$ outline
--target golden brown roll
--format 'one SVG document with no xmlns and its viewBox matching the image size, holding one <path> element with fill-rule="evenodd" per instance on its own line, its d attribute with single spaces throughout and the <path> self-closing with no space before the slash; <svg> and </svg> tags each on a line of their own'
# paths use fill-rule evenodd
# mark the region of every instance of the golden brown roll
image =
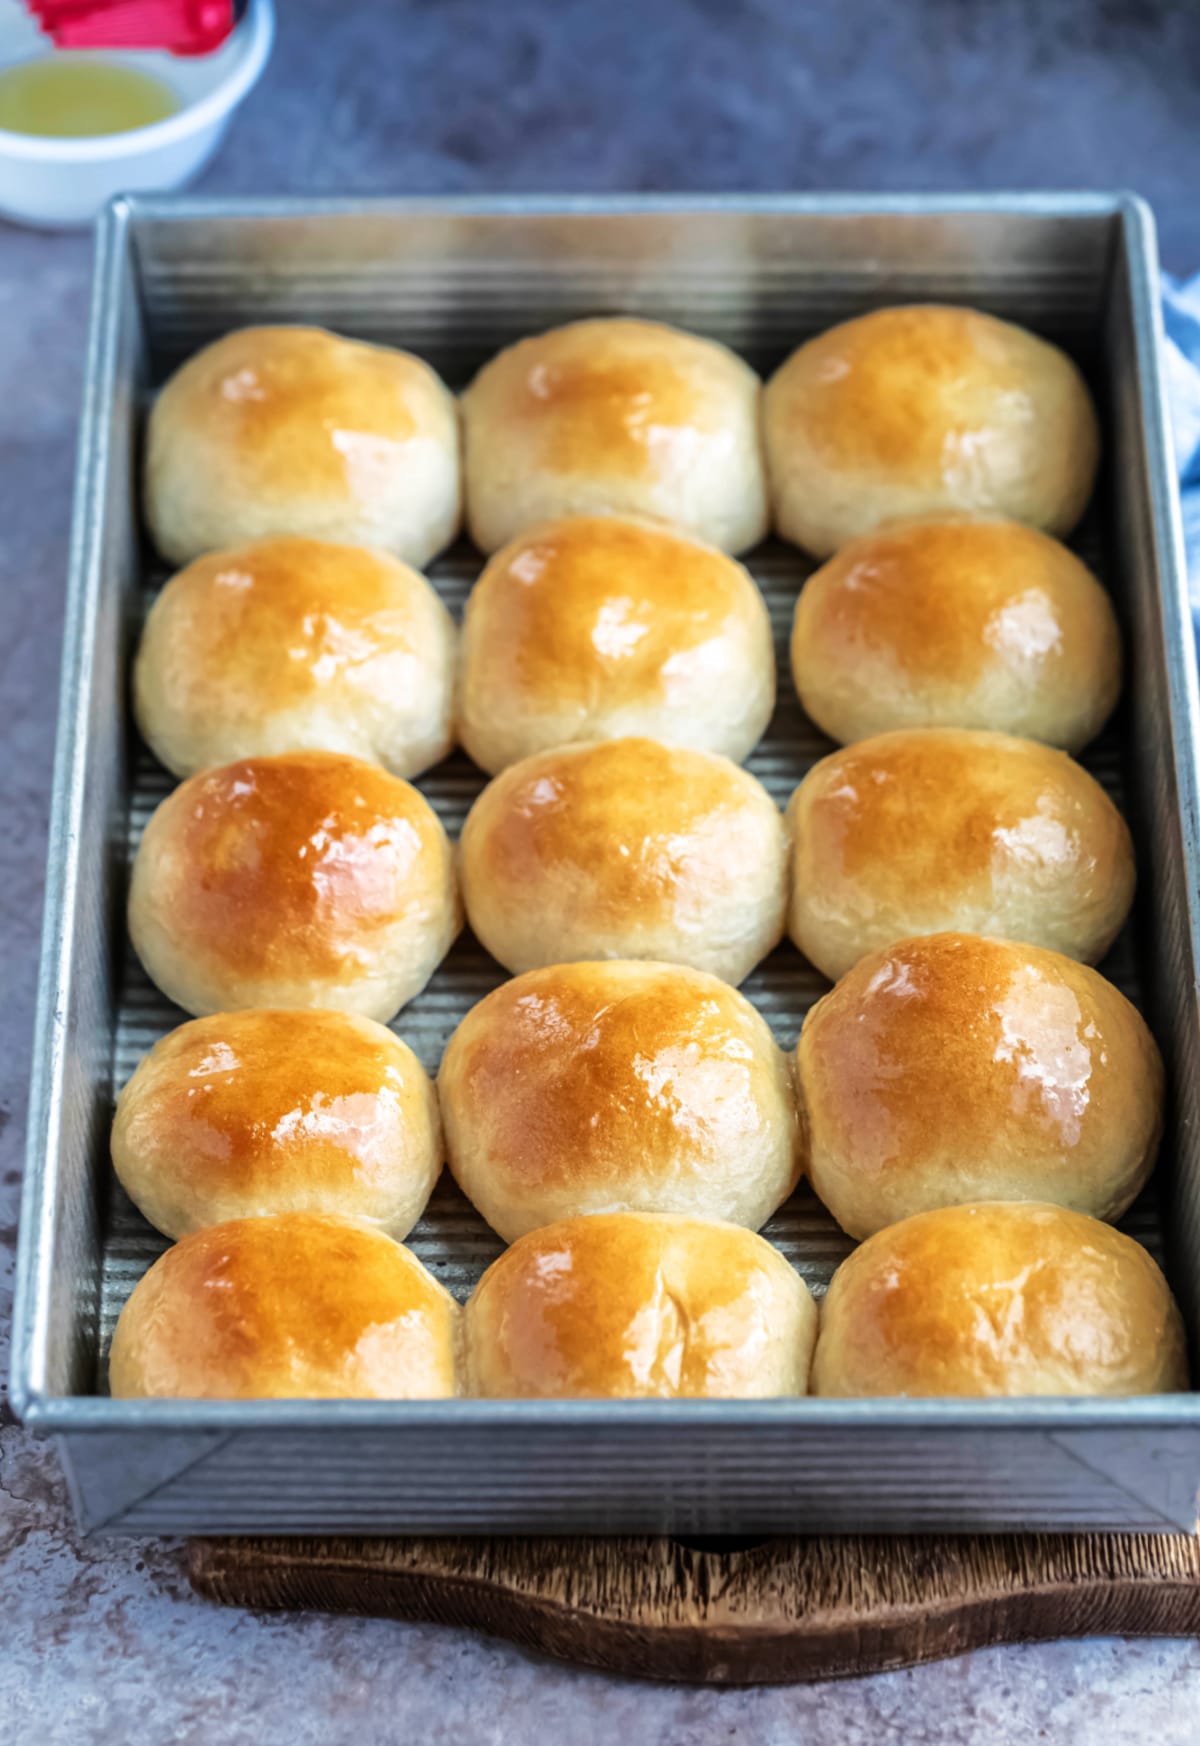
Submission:
<svg viewBox="0 0 1200 1746">
<path fill-rule="evenodd" d="M 470 536 L 484 552 L 492 552 L 527 528 L 561 515 L 609 513 L 651 515 L 730 552 L 742 552 L 765 536 L 769 520 L 759 427 L 760 378 L 725 346 L 659 323 L 619 317 L 577 321 L 523 340 L 503 351 L 480 371 L 462 398 L 467 514 Z"/>
<path fill-rule="evenodd" d="M 863 955 L 910 936 L 956 930 L 1026 941 L 1090 963 L 1104 956 L 1128 914 L 1136 881 L 1132 845 L 1125 822 L 1099 784 L 1067 755 L 1035 742 L 982 732 L 919 728 L 883 734 L 836 752 L 815 765 L 794 794 L 788 812 L 793 848 L 790 934 L 802 952 L 829 978 L 839 978 Z"/>
<path fill-rule="evenodd" d="M 913 521 L 853 541 L 807 580 L 797 603 L 791 643 L 792 674 L 807 714 L 830 736 L 844 743 L 903 727 L 945 726 L 1003 731 L 1076 751 L 1098 734 L 1118 698 L 1121 670 L 1120 636 L 1109 597 L 1084 565 L 1058 542 L 1018 522 L 958 517 Z"/>
<path fill-rule="evenodd" d="M 798 1084 L 808 1135 L 808 1173 L 815 1191 L 846 1231 L 861 1238 L 920 1211 L 978 1200 L 1041 1200 L 1112 1221 L 1126 1210 L 1150 1174 L 1162 1129 L 1163 1071 L 1157 1047 L 1137 1010 L 1098 973 L 1052 951 L 958 932 L 906 940 L 861 960 L 806 1017 L 797 1052 Z"/>
<path fill-rule="evenodd" d="M 475 762 L 492 774 L 537 751 L 572 742 L 643 734 L 742 760 L 757 744 L 775 707 L 775 659 L 769 614 L 759 589 L 741 565 L 717 550 L 646 519 L 576 515 L 545 525 L 507 545 L 487 566 L 468 600 L 463 630 L 460 735 Z"/>
<path fill-rule="evenodd" d="M 311 326 L 249 327 L 229 334 L 192 356 L 167 382 L 152 407 L 148 424 L 144 487 L 145 513 L 155 545 L 167 561 L 184 565 L 203 553 L 265 537 L 288 533 L 383 548 L 419 568 L 452 540 L 460 524 L 461 494 L 457 416 L 454 398 L 430 366 L 408 353 L 389 347 L 359 343 Z"/>
<path fill-rule="evenodd" d="M 440 1122 L 434 1088 L 412 1050 L 381 1025 L 355 1014 L 321 1010 L 257 1009 L 198 1018 L 169 1033 L 145 1056 L 118 1098 L 111 1155 L 121 1184 L 150 1223 L 173 1238 L 232 1219 L 286 1212 L 325 1213 L 355 1218 L 401 1240 L 421 1216 L 443 1162 Z"/>
<path fill-rule="evenodd" d="M 150 608 L 134 669 L 134 705 L 140 731 L 160 761 L 178 777 L 244 757 L 310 749 L 340 752 L 378 762 L 398 776 L 415 776 L 445 756 L 452 746 L 456 631 L 446 607 L 421 575 L 382 551 L 285 536 L 202 557 L 172 578 Z"/>
<path fill-rule="evenodd" d="M 1060 536 L 1072 531 L 1088 503 L 1098 465 L 1099 435 L 1095 408 L 1079 370 L 1065 353 L 1023 329 L 966 307 L 916 305 L 879 310 L 833 328 L 798 348 L 771 378 L 764 395 L 764 435 L 775 528 L 783 537 L 822 557 L 897 518 L 970 510 L 1011 517 Z"/>
<path fill-rule="evenodd" d="M 109 1356 L 112 1396 L 190 1399 L 318 1398 L 424 1399 L 454 1396 L 457 1305 L 410 1252 L 385 1234 L 351 1219 L 296 1212 L 230 1221 L 186 1236 L 158 1259 L 137 1285 L 120 1315 Z"/>
<path fill-rule="evenodd" d="M 739 1398 L 804 1395 L 817 1325 L 817 1311 L 803 1281 L 768 1242 L 737 1226 L 678 1217 L 623 1213 L 565 1220 L 523 1237 L 487 1268 L 465 1310 L 469 1392 L 490 1398 L 683 1397 Z"/>
<path fill-rule="evenodd" d="M 755 778 L 724 757 L 638 738 L 565 746 L 526 758 L 497 776 L 476 800 L 465 822 L 460 843 L 460 877 L 470 925 L 487 950 L 514 973 L 549 963 L 607 957 L 667 960 L 711 972 L 736 985 L 782 937 L 786 905 L 786 834 L 776 805 Z"/>
<path fill-rule="evenodd" d="M 451 849 L 439 820 L 417 790 L 374 765 L 332 753 L 306 752 L 245 760 L 195 775 L 166 797 L 146 827 L 134 861 L 129 898 L 129 931 L 146 973 L 170 999 L 196 1015 L 254 1006 L 330 1007 L 385 1021 L 423 988 L 458 933 L 461 919 Z"/>
<path fill-rule="evenodd" d="M 1188 1384 L 1183 1325 L 1166 1280 L 1147 1252 L 1134 1240 L 1079 1212 L 1034 1202 L 992 1202 L 920 1213 L 874 1235 L 841 1262 L 824 1301 L 812 1373 L 812 1391 L 825 1396 L 895 1396 L 1138 1395 L 1184 1391 Z"/>
<path fill-rule="evenodd" d="M 465 1015 L 446 1048 L 438 1081 L 448 1160 L 459 1186 L 506 1241 L 565 1216 L 614 1211 L 677 1213 L 759 1227 L 792 1191 L 800 1171 L 800 1140 L 788 1061 L 751 1003 L 714 977 L 662 963 L 566 963 L 526 973 L 495 990 Z"/>
</svg>

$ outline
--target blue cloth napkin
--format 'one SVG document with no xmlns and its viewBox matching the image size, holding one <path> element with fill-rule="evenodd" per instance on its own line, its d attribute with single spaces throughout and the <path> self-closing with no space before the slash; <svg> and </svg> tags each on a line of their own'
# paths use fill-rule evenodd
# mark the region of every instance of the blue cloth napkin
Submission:
<svg viewBox="0 0 1200 1746">
<path fill-rule="evenodd" d="M 1183 528 L 1187 550 L 1190 592 L 1194 616 L 1200 613 L 1200 273 L 1185 282 L 1163 275 L 1163 308 L 1166 339 L 1165 372 L 1181 494 Z"/>
</svg>

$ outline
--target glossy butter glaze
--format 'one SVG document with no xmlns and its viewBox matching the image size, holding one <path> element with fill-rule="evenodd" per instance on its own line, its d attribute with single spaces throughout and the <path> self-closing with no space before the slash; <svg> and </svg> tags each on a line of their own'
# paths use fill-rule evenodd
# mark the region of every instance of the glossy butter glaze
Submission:
<svg viewBox="0 0 1200 1746">
<path fill-rule="evenodd" d="M 526 1235 L 494 1262 L 477 1287 L 466 1311 L 468 1385 L 472 1393 L 493 1397 L 756 1397 L 804 1394 L 818 1315 L 805 1285 L 771 1246 L 744 1229 L 688 1219 L 621 1214 L 568 1220 Z"/>
<path fill-rule="evenodd" d="M 869 1238 L 840 1265 L 824 1301 L 812 1382 L 814 1394 L 839 1396 L 1136 1395 L 1186 1390 L 1187 1370 L 1182 1321 L 1162 1273 L 1141 1245 L 1106 1225 L 1070 1210 L 1028 1202 L 951 1207 L 916 1215 Z"/>
<path fill-rule="evenodd" d="M 1088 504 L 1099 459 L 1099 429 L 1089 392 L 1076 366 L 1063 352 L 1024 329 L 967 307 L 920 304 L 879 309 L 828 330 L 799 347 L 771 378 L 764 397 L 765 434 L 776 530 L 821 557 L 897 517 L 960 510 L 1010 515 L 1056 534 L 1071 532 Z"/>
<path fill-rule="evenodd" d="M 118 1100 L 112 1139 L 113 1162 L 124 1186 L 149 1221 L 171 1238 L 232 1218 L 288 1211 L 324 1212 L 358 1217 L 401 1239 L 420 1215 L 436 1180 L 442 1159 L 440 1125 L 433 1086 L 411 1050 L 383 1026 L 356 1015 L 320 1010 L 256 1009 L 196 1019 L 167 1034 L 142 1061 Z"/>
<path fill-rule="evenodd" d="M 504 984 L 467 1013 L 447 1047 L 438 1079 L 449 1163 L 462 1188 L 506 1239 L 573 1213 L 625 1210 L 690 1213 L 759 1226 L 795 1186 L 801 1162 L 789 1066 L 764 1021 L 743 997 L 713 977 L 661 963 L 566 963 L 528 973 Z"/>
<path fill-rule="evenodd" d="M 808 1172 L 815 1191 L 849 1234 L 862 1237 L 917 1212 L 948 1204 L 992 1199 L 1052 1201 L 1107 1220 L 1120 1217 L 1143 1185 L 1152 1167 L 1162 1129 L 1163 1069 L 1153 1038 L 1135 1008 L 1098 973 L 1054 952 L 953 932 L 909 940 L 862 960 L 808 1013 L 797 1050 L 797 1077 L 809 1138 Z"/>
<path fill-rule="evenodd" d="M 911 935 L 957 930 L 1028 941 L 1089 962 L 1102 958 L 1128 914 L 1136 878 L 1129 828 L 1097 782 L 1068 756 L 1041 744 L 1000 734 L 939 729 L 913 729 L 879 735 L 833 753 L 812 768 L 793 796 L 788 815 L 793 837 L 791 935 L 802 951 L 830 978 L 842 975 L 864 954 Z"/>
<path fill-rule="evenodd" d="M 467 750 L 479 765 L 493 772 L 531 753 L 562 743 L 640 733 L 742 759 L 759 740 L 774 707 L 775 671 L 770 620 L 760 591 L 743 567 L 714 548 L 642 518 L 577 515 L 552 522 L 511 542 L 489 562 L 468 600 L 463 629 L 460 732 Z"/>
<path fill-rule="evenodd" d="M 197 775 L 172 792 L 152 816 L 137 852 L 130 889 L 130 931 L 142 961 L 161 987 L 191 1011 L 263 1004 L 348 1006 L 388 1018 L 402 1001 L 387 1005 L 397 987 L 422 986 L 458 929 L 451 848 L 436 815 L 415 788 L 367 762 L 327 753 L 307 752 L 245 760 Z M 380 985 L 369 1007 L 355 1007 L 358 989 L 375 981 Z"/>
<path fill-rule="evenodd" d="M 1105 591 L 1075 555 L 1047 536 L 1013 521 L 954 517 L 917 520 L 852 542 L 806 581 L 797 603 L 791 642 L 792 672 L 804 710 L 832 737 L 845 743 L 895 728 L 933 726 L 988 729 L 1035 738 L 1074 752 L 1096 736 L 1117 700 L 1121 675 L 1121 648 L 1115 615 Z"/>
<path fill-rule="evenodd" d="M 198 352 L 173 375 L 155 401 L 148 420 L 144 483 L 146 514 L 155 543 L 166 559 L 178 563 L 246 539 L 292 532 L 380 545 L 419 565 L 453 538 L 461 508 L 455 401 L 430 366 L 409 353 L 347 339 L 320 328 L 295 325 L 237 329 Z"/>
<path fill-rule="evenodd" d="M 308 749 L 334 751 L 378 761 L 400 776 L 415 775 L 445 755 L 453 743 L 452 715 L 456 634 L 449 611 L 421 575 L 382 551 L 283 535 L 200 558 L 172 578 L 151 605 L 134 668 L 134 703 L 141 734 L 172 773 L 182 776 L 248 756 Z"/>
<path fill-rule="evenodd" d="M 642 738 L 565 746 L 529 757 L 499 774 L 476 800 L 462 829 L 460 866 L 464 898 L 472 927 L 493 955 L 514 972 L 549 963 L 601 957 L 653 958 L 685 963 L 739 983 L 781 937 L 786 903 L 786 839 L 777 807 L 756 779 L 724 757 Z"/>
<path fill-rule="evenodd" d="M 658 516 L 733 552 L 747 549 L 767 532 L 767 507 L 758 422 L 761 381 L 748 365 L 725 346 L 664 324 L 618 317 L 579 321 L 521 340 L 488 361 L 463 396 L 468 525 L 474 542 L 489 553 L 526 528 L 557 515 L 577 512 L 642 513 Z"/>
<path fill-rule="evenodd" d="M 233 1221 L 189 1235 L 164 1253 L 139 1283 L 121 1315 L 110 1352 L 110 1382 L 113 1395 L 203 1399 L 262 1398 L 434 1398 L 456 1393 L 455 1350 L 458 1311 L 452 1299 L 405 1247 L 353 1220 L 294 1213 Z"/>
</svg>

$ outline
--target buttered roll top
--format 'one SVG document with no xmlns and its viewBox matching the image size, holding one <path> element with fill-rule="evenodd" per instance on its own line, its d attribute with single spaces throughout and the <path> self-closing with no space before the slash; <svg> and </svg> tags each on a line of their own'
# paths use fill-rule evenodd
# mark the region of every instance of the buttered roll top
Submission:
<svg viewBox="0 0 1200 1746">
<path fill-rule="evenodd" d="M 134 669 L 134 703 L 140 731 L 161 761 L 178 776 L 245 757 L 313 749 L 364 757 L 403 777 L 418 774 L 445 756 L 453 742 L 456 635 L 453 618 L 425 579 L 398 560 L 378 550 L 289 536 L 265 540 L 202 557 L 174 576 L 151 606 Z"/>
<path fill-rule="evenodd" d="M 483 366 L 463 397 L 467 518 L 471 538 L 484 552 L 492 552 L 516 535 L 554 517 L 580 513 L 649 515 L 732 553 L 745 550 L 763 538 L 769 521 L 759 425 L 761 381 L 750 367 L 725 346 L 661 323 L 616 317 L 578 321 L 516 342 Z"/>
<path fill-rule="evenodd" d="M 850 742 L 896 728 L 939 726 L 1002 731 L 1076 751 L 1096 736 L 1118 699 L 1122 655 L 1115 614 L 1105 591 L 1078 558 L 1056 541 L 1017 522 L 959 516 L 907 522 L 851 542 L 805 582 L 796 606 L 791 643 L 792 670 L 798 694 L 808 715 L 835 740 Z"/>
<path fill-rule="evenodd" d="M 358 1015 L 329 1010 L 251 1009 L 196 1019 L 163 1036 L 140 1064 L 119 1097 L 112 1138 L 112 1160 L 123 1186 L 147 1219 L 172 1238 L 234 1218 L 298 1210 L 353 1216 L 402 1239 L 421 1215 L 442 1163 L 441 1128 L 434 1088 L 412 1050 L 383 1026 Z"/>
<path fill-rule="evenodd" d="M 815 764 L 794 794 L 788 812 L 793 845 L 790 932 L 796 944 L 825 975 L 837 979 L 864 955 L 911 935 L 956 930 L 1025 941 L 1092 963 L 1107 951 L 1128 914 L 1136 881 L 1132 845 L 1125 822 L 1099 783 L 1067 755 L 1035 742 L 992 733 L 923 728 L 882 734 L 838 751 Z"/>
<path fill-rule="evenodd" d="M 407 1248 L 355 1220 L 297 1212 L 241 1219 L 193 1232 L 167 1250 L 141 1279 L 121 1312 L 110 1353 L 110 1390 L 116 1398 L 232 1399 L 289 1398 L 425 1399 L 453 1396 L 457 1388 L 458 1306 Z"/>
<path fill-rule="evenodd" d="M 744 1228 L 686 1218 L 634 1213 L 568 1219 L 518 1239 L 486 1272 L 468 1304 L 466 1315 L 468 1385 L 473 1393 L 492 1398 L 767 1397 L 805 1394 L 817 1320 L 816 1308 L 803 1282 L 776 1249 Z"/>
<path fill-rule="evenodd" d="M 454 539 L 462 512 L 456 401 L 434 371 L 422 359 L 391 347 L 359 343 L 314 326 L 252 326 L 225 335 L 184 362 L 159 393 L 148 416 L 143 505 L 153 540 L 165 560 L 182 565 L 209 551 L 269 536 L 292 534 L 383 548 L 419 568 Z"/>
<path fill-rule="evenodd" d="M 1047 1200 L 1108 1220 L 1120 1217 L 1143 1186 L 1152 1167 L 1162 1127 L 1163 1069 L 1155 1043 L 1136 1008 L 1097 972 L 1057 953 L 1007 941 L 949 932 L 907 940 L 864 958 L 808 1013 L 797 1049 L 797 1078 L 809 1142 L 808 1172 L 816 1192 L 846 1231 L 859 1238 L 919 1211 L 964 1201 Z"/>
<path fill-rule="evenodd" d="M 1032 1202 L 997 1202 L 945 1208 L 916 1215 L 871 1236 L 840 1265 L 825 1297 L 812 1375 L 812 1392 L 830 1396 L 900 1396 L 1141 1395 L 1182 1391 L 1188 1384 L 1183 1322 L 1161 1271 L 1143 1246 L 1109 1226 L 1069 1209 Z"/>
<path fill-rule="evenodd" d="M 163 800 L 147 826 L 135 858 L 129 898 L 129 932 L 144 967 L 167 996 L 195 1015 L 248 1006 L 335 1007 L 385 1021 L 422 988 L 457 934 L 460 920 L 451 849 L 438 818 L 418 791 L 374 765 L 333 754 L 308 752 L 245 760 L 194 776 Z"/>
<path fill-rule="evenodd" d="M 464 620 L 460 728 L 463 743 L 475 761 L 492 774 L 532 753 L 571 742 L 643 735 L 743 759 L 765 731 L 775 701 L 775 660 L 769 616 L 760 590 L 742 566 L 716 549 L 643 518 L 586 515 L 559 519 L 511 541 L 487 564 L 469 599 Z"/>
<path fill-rule="evenodd" d="M 764 428 L 775 528 L 781 535 L 820 557 L 899 518 L 960 511 L 1008 516 L 1060 537 L 1076 527 L 1091 494 L 1099 458 L 1099 428 L 1091 397 L 1077 366 L 1058 348 L 1015 325 L 969 308 L 934 304 L 881 309 L 832 328 L 799 347 L 771 378 L 764 393 Z"/>
<path fill-rule="evenodd" d="M 754 777 L 724 757 L 641 738 L 570 745 L 528 757 L 504 770 L 478 797 L 462 830 L 460 867 L 464 899 L 472 929 L 495 958 L 515 972 L 551 963 L 603 957 L 672 960 L 740 982 L 781 938 L 786 910 L 786 833 L 776 805 Z"/>
<path fill-rule="evenodd" d="M 788 1063 L 765 1022 L 745 998 L 715 977 L 676 966 L 656 963 L 598 962 L 555 965 L 519 976 L 492 992 L 463 1018 L 445 1051 L 438 1082 L 450 1166 L 462 1189 L 506 1240 L 543 1224 L 577 1214 L 620 1210 L 683 1213 L 759 1227 L 794 1188 L 800 1170 L 800 1142 Z"/>
</svg>

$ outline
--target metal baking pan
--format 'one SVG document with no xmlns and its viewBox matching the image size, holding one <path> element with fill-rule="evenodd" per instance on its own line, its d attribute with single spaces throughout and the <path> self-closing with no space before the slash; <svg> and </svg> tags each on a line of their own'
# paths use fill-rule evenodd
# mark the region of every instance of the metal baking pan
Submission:
<svg viewBox="0 0 1200 1746">
<path fill-rule="evenodd" d="M 152 388 L 196 346 L 245 322 L 303 320 L 415 349 L 457 386 L 503 343 L 574 316 L 621 311 L 665 319 L 727 341 L 765 372 L 806 335 L 873 306 L 915 298 L 964 301 L 1022 321 L 1069 348 L 1090 376 L 1105 419 L 1107 464 L 1079 547 L 1111 586 L 1127 639 L 1128 691 L 1116 725 L 1085 760 L 1126 806 L 1136 836 L 1141 882 L 1135 917 L 1104 969 L 1144 1006 L 1168 1061 L 1172 1105 L 1160 1166 L 1128 1224 L 1165 1261 L 1195 1337 L 1200 1300 L 1200 1051 L 1195 740 L 1200 713 L 1159 367 L 1160 335 L 1153 221 L 1134 198 L 1072 195 L 967 199 L 852 198 L 260 202 L 118 201 L 101 224 L 74 527 L 39 1016 L 17 1291 L 13 1404 L 29 1425 L 59 1435 L 83 1526 L 140 1532 L 625 1531 L 739 1534 L 792 1530 L 1191 1529 L 1200 1481 L 1200 1397 L 1120 1400 L 649 1402 L 123 1402 L 105 1396 L 106 1349 L 121 1302 L 162 1245 L 115 1187 L 106 1147 L 115 1091 L 153 1040 L 182 1017 L 149 986 L 127 949 L 122 910 L 131 846 L 168 781 L 136 740 L 126 712 L 127 663 L 147 599 L 163 576 L 139 529 L 136 468 L 140 418 Z M 396 1026 L 434 1068 L 453 1024 L 502 974 L 467 940 Z M 463 1297 L 498 1244 L 445 1178 L 412 1241 L 423 1260 Z M 800 713 L 784 663 L 777 717 L 750 766 L 782 801 L 825 744 Z M 848 1243 L 803 1189 L 767 1230 L 819 1293 Z M 788 945 L 746 985 L 787 1046 L 822 984 Z M 809 566 L 795 551 L 771 545 L 751 557 L 784 647 L 794 596 Z M 421 783 L 453 832 L 481 779 L 458 755 Z M 464 546 L 434 566 L 434 578 L 457 607 L 481 561 Z"/>
</svg>

